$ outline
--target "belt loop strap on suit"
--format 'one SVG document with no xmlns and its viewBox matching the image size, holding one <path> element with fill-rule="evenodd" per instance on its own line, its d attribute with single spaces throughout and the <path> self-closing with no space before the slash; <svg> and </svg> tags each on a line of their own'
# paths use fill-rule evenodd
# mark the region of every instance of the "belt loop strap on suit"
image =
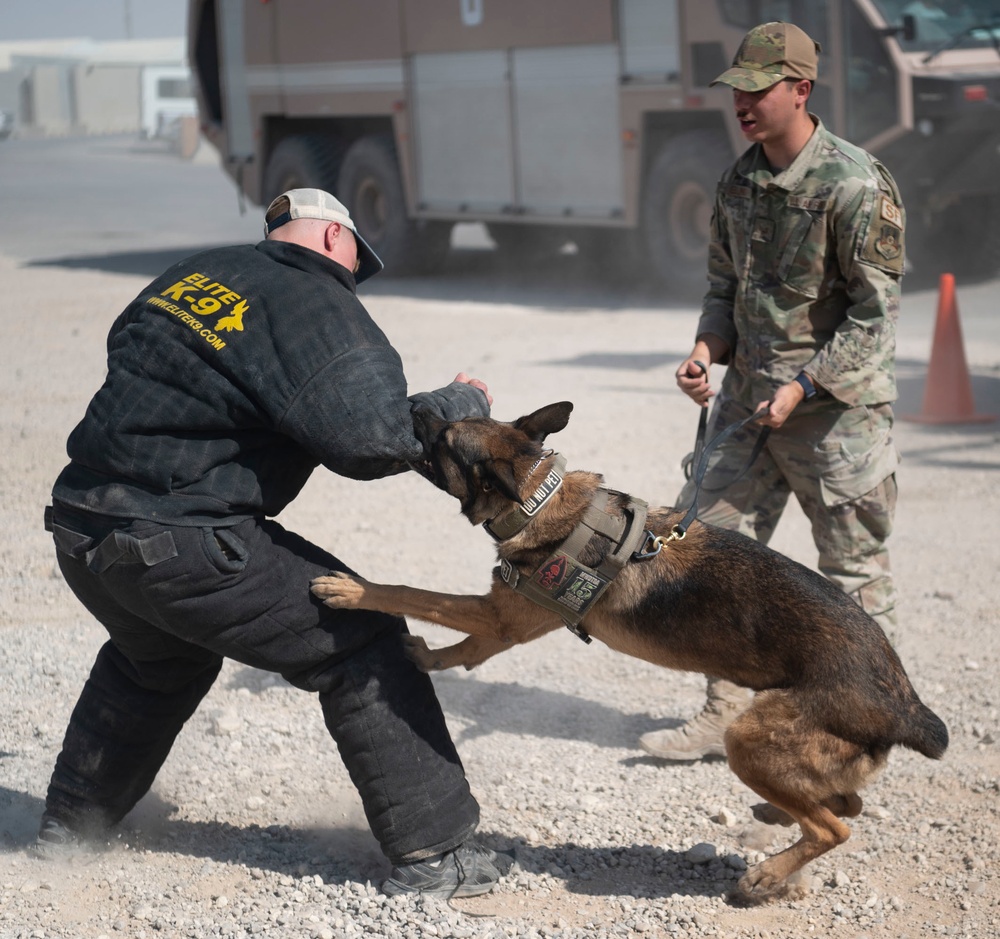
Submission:
<svg viewBox="0 0 1000 939">
<path fill-rule="evenodd" d="M 94 573 L 102 573 L 113 564 L 121 560 L 127 563 L 141 563 L 148 567 L 177 556 L 178 552 L 172 534 L 167 530 L 156 535 L 141 539 L 129 533 L 115 530 L 104 538 L 97 547 L 85 555 L 88 566 Z"/>
<path fill-rule="evenodd" d="M 52 532 L 57 549 L 63 553 L 75 558 L 83 557 L 91 571 L 100 574 L 117 561 L 140 563 L 150 567 L 177 556 L 178 552 L 171 532 L 164 531 L 146 538 L 139 538 L 125 531 L 113 530 L 95 546 L 96 539 L 64 527 L 53 521 L 52 506 L 45 508 L 44 522 L 46 530 Z"/>
</svg>

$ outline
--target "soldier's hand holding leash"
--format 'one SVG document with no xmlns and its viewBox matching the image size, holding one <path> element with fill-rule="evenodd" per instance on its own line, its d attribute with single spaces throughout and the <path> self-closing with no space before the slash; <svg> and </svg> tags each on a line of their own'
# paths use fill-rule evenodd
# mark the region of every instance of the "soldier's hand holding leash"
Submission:
<svg viewBox="0 0 1000 939">
<path fill-rule="evenodd" d="M 703 408 L 707 408 L 709 399 L 716 394 L 709 384 L 709 369 L 707 364 L 724 357 L 729 350 L 718 337 L 706 336 L 699 339 L 692 353 L 679 367 L 676 373 L 677 386 Z M 754 411 L 758 413 L 765 411 L 757 420 L 762 426 L 776 429 L 781 427 L 801 401 L 815 395 L 816 391 L 810 379 L 803 374 L 792 381 L 779 387 L 770 401 L 759 402 Z"/>
<path fill-rule="evenodd" d="M 711 363 L 724 359 L 728 354 L 728 345 L 719 337 L 708 334 L 699 337 L 691 354 L 679 367 L 675 375 L 678 387 L 693 400 L 704 408 L 708 406 L 709 399 L 715 395 L 715 391 L 710 387 L 708 370 Z"/>
<path fill-rule="evenodd" d="M 805 399 L 815 397 L 817 391 L 810 378 L 803 372 L 796 379 L 777 388 L 770 402 L 761 402 L 757 407 L 757 411 L 769 404 L 769 409 L 766 414 L 758 419 L 761 425 L 774 429 L 780 428 L 798 405 Z"/>
</svg>

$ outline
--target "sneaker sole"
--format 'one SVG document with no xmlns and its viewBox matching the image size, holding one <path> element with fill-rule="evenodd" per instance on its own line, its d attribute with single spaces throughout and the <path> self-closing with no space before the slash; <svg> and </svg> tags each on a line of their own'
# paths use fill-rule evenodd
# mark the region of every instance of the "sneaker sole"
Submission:
<svg viewBox="0 0 1000 939">
<path fill-rule="evenodd" d="M 28 855 L 36 859 L 47 861 L 64 861 L 73 859 L 85 853 L 81 845 L 77 843 L 71 844 L 60 844 L 36 843 L 29 846 L 27 850 Z"/>
<path fill-rule="evenodd" d="M 497 886 L 496 882 L 479 885 L 461 884 L 453 890 L 433 890 L 405 887 L 390 881 L 385 881 L 381 886 L 382 893 L 388 896 L 419 896 L 432 897 L 445 900 L 456 898 L 479 896 L 490 892 Z"/>
</svg>

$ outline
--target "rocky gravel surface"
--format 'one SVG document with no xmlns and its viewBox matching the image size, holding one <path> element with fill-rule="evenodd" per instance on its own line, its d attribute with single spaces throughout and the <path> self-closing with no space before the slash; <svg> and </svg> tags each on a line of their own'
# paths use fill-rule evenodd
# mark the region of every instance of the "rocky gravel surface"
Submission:
<svg viewBox="0 0 1000 939">
<path fill-rule="evenodd" d="M 948 723 L 953 743 L 940 763 L 900 749 L 869 791 L 849 842 L 806 868 L 797 896 L 746 908 L 730 896 L 745 867 L 791 842 L 792 831 L 755 823 L 748 808 L 759 800 L 718 761 L 683 766 L 656 761 L 636 748 L 640 733 L 678 723 L 700 708 L 705 683 L 699 675 L 669 673 L 560 633 L 497 657 L 474 672 L 439 673 L 434 681 L 483 814 L 480 837 L 495 848 L 514 848 L 519 866 L 492 895 L 458 902 L 382 897 L 376 887 L 387 871 L 313 699 L 271 675 L 230 662 L 175 746 L 153 789 L 108 841 L 64 863 L 40 862 L 27 854 L 65 724 L 103 635 L 61 582 L 41 520 L 51 483 L 64 461 L 64 440 L 103 376 L 103 340 L 113 317 L 145 280 L 130 275 L 23 265 L 0 257 L 3 285 L 0 451 L 0 637 L 3 643 L 0 738 L 0 938 L 8 939 L 276 937 L 302 939 L 353 937 L 752 937 L 759 939 L 1000 936 L 1000 580 L 998 573 L 1000 425 L 933 427 L 899 422 L 901 504 L 892 549 L 901 592 L 902 657 L 921 696 Z M 569 299 L 466 300 L 460 277 L 451 288 L 385 282 L 367 303 L 401 352 L 414 390 L 438 386 L 461 368 L 488 381 L 503 420 L 566 397 L 577 403 L 569 428 L 552 440 L 573 467 L 602 471 L 611 485 L 668 505 L 681 485 L 679 462 L 693 440 L 696 415 L 673 387 L 672 370 L 688 348 L 696 312 L 633 302 L 613 311 L 577 290 Z M 467 525 L 450 499 L 412 475 L 360 485 L 319 472 L 281 521 L 335 551 L 369 578 L 464 592 L 486 590 L 493 559 L 489 537 Z M 904 300 L 921 329 L 901 327 L 901 378 L 912 391 L 926 365 L 932 293 Z M 774 545 L 807 564 L 815 563 L 805 520 L 791 508 Z M 994 390 L 1000 382 L 1000 348 L 975 336 L 968 344 L 971 366 Z M 433 646 L 455 640 L 442 628 L 411 623 Z"/>
</svg>

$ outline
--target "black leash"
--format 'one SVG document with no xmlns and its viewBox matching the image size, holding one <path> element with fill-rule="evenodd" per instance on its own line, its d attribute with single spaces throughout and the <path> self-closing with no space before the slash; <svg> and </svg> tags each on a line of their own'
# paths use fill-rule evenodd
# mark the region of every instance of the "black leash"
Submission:
<svg viewBox="0 0 1000 939">
<path fill-rule="evenodd" d="M 705 405 L 701 407 L 694 451 L 682 460 L 682 468 L 686 480 L 692 477 L 694 468 L 699 464 L 707 433 L 707 420 L 709 408 Z M 699 367 L 703 376 L 707 376 L 707 367 L 700 361 L 694 360 L 693 364 Z"/>
<path fill-rule="evenodd" d="M 692 472 L 688 478 L 695 478 L 695 493 L 690 508 L 681 522 L 673 527 L 672 531 L 678 539 L 683 538 L 690 525 L 697 517 L 698 499 L 701 491 L 710 492 L 720 492 L 742 479 L 753 465 L 767 441 L 770 431 L 769 427 L 763 428 L 755 444 L 747 463 L 737 476 L 722 485 L 710 488 L 703 485 L 710 455 L 723 441 L 769 412 L 769 404 L 755 413 L 744 419 L 725 428 L 706 445 L 708 408 L 702 406 L 696 438 L 695 448 L 690 461 Z M 694 361 L 703 374 L 707 375 L 707 368 L 702 362 Z"/>
<path fill-rule="evenodd" d="M 761 434 L 747 462 L 739 473 L 722 485 L 710 487 L 701 485 L 699 490 L 710 493 L 720 492 L 733 485 L 745 476 L 759 455 L 770 433 L 769 426 L 762 429 Z M 686 480 L 693 476 L 693 467 L 698 465 L 703 448 L 706 434 L 707 414 L 707 409 L 703 409 L 700 418 L 694 453 L 689 455 L 683 462 Z M 743 426 L 766 413 L 768 409 L 764 408 L 738 426 Z M 716 446 L 713 440 L 712 447 Z"/>
<path fill-rule="evenodd" d="M 695 482 L 695 493 L 690 508 L 680 523 L 672 527 L 679 538 L 683 537 L 691 523 L 697 516 L 699 492 L 704 488 L 706 492 L 718 492 L 735 483 L 745 475 L 758 457 L 766 442 L 771 429 L 764 426 L 756 442 L 746 465 L 737 476 L 722 486 L 710 488 L 702 487 L 711 453 L 726 439 L 743 429 L 747 425 L 770 413 L 768 404 L 750 416 L 725 428 L 704 447 L 704 420 L 699 421 L 699 432 L 701 436 L 701 448 L 696 441 L 696 452 L 699 456 L 693 475 Z"/>
</svg>

